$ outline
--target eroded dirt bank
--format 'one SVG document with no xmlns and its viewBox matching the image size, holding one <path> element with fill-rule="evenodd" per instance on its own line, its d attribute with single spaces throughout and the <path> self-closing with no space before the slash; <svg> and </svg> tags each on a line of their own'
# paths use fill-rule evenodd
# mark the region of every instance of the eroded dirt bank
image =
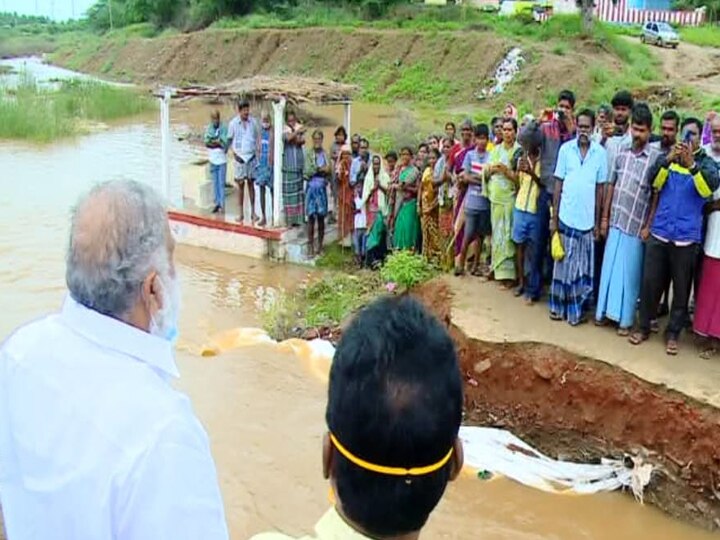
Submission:
<svg viewBox="0 0 720 540">
<path fill-rule="evenodd" d="M 512 431 L 549 455 L 565 459 L 592 460 L 605 456 L 642 455 L 658 467 L 644 499 L 676 517 L 713 530 L 720 529 L 720 410 L 658 385 L 651 384 L 617 367 L 569 353 L 561 348 L 535 343 L 497 344 L 470 339 L 451 321 L 451 293 L 444 282 L 435 281 L 425 285 L 414 293 L 447 324 L 458 349 L 464 379 L 467 420 L 478 425 L 503 427 Z"/>
<path fill-rule="evenodd" d="M 593 82 L 588 70 L 590 65 L 601 66 L 611 73 L 621 71 L 621 61 L 597 44 L 579 41 L 561 55 L 553 54 L 551 44 L 510 40 L 487 30 L 448 32 L 418 32 L 383 30 L 310 28 L 294 30 L 211 30 L 156 38 L 106 39 L 102 43 L 74 44 L 61 48 L 52 55 L 52 62 L 81 71 L 132 82 L 175 84 L 193 82 L 212 84 L 255 75 L 299 75 L 337 80 L 358 84 L 363 90 L 363 97 L 372 101 L 384 96 L 389 99 L 433 101 L 432 92 L 443 92 L 450 105 L 478 102 L 474 96 L 485 84 L 504 55 L 514 46 L 522 46 L 527 62 L 516 82 L 524 88 L 523 100 L 534 107 L 546 106 L 546 94 L 562 84 L 574 88 L 585 96 L 590 92 Z M 415 87 L 426 85 L 425 91 Z"/>
</svg>

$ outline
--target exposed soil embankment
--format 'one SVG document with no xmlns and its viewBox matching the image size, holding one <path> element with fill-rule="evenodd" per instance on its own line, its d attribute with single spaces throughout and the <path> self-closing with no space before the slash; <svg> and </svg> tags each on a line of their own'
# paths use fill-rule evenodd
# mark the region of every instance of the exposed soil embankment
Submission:
<svg viewBox="0 0 720 540">
<path fill-rule="evenodd" d="M 490 343 L 468 338 L 451 320 L 451 294 L 444 282 L 434 280 L 414 292 L 447 325 L 456 344 L 465 381 L 466 414 L 468 421 L 480 425 L 506 428 L 550 455 L 565 459 L 587 461 L 606 456 L 640 455 L 658 467 L 644 498 L 672 515 L 710 529 L 720 529 L 720 410 L 658 385 L 651 384 L 619 368 L 594 360 L 575 355 L 557 347 L 534 343 Z"/>
<path fill-rule="evenodd" d="M 339 80 L 360 85 L 367 100 L 380 98 L 432 101 L 428 93 L 445 93 L 446 103 L 452 105 L 476 101 L 475 95 L 485 84 L 504 55 L 520 42 L 503 38 L 490 31 L 442 32 L 420 32 L 349 29 L 311 28 L 298 30 L 209 30 L 188 34 L 153 38 L 105 39 L 99 47 L 80 44 L 63 47 L 52 56 L 54 62 L 82 71 L 142 83 L 163 83 L 174 84 L 192 82 L 212 84 L 255 75 L 299 75 Z M 535 105 L 546 105 L 547 93 L 567 85 L 586 95 L 593 83 L 588 71 L 590 64 L 613 72 L 620 69 L 620 61 L 595 44 L 579 41 L 561 56 L 552 53 L 549 44 L 535 42 L 520 44 L 528 61 L 517 80 L 523 101 Z"/>
</svg>

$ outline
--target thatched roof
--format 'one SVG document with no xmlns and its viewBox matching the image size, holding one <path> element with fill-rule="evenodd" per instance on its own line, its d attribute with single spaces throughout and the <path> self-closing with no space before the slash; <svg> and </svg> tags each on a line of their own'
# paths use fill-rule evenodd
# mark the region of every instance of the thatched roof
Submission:
<svg viewBox="0 0 720 540">
<path fill-rule="evenodd" d="M 240 79 L 217 86 L 207 86 L 195 85 L 172 89 L 173 97 L 187 98 L 202 97 L 219 99 L 225 97 L 234 97 L 239 96 L 255 100 L 270 100 L 284 97 L 290 104 L 309 103 L 323 103 L 349 101 L 357 88 L 353 85 L 343 84 L 338 82 L 291 76 L 255 76 L 255 77 Z"/>
</svg>

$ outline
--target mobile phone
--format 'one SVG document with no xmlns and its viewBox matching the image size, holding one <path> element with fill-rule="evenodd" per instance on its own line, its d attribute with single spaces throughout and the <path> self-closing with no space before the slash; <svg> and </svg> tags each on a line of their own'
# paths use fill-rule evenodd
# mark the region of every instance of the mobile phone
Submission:
<svg viewBox="0 0 720 540">
<path fill-rule="evenodd" d="M 694 138 L 694 134 L 689 130 L 686 130 L 684 134 L 683 135 L 683 141 L 685 144 L 689 144 L 692 140 Z"/>
</svg>

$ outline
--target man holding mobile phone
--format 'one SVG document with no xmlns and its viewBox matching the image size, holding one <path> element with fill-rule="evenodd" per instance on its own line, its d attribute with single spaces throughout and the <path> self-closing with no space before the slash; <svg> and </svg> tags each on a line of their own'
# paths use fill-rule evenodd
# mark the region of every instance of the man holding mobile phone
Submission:
<svg viewBox="0 0 720 540">
<path fill-rule="evenodd" d="M 632 344 L 637 345 L 648 339 L 650 331 L 650 321 L 654 317 L 661 294 L 668 277 L 672 280 L 673 294 L 670 318 L 666 331 L 666 353 L 673 356 L 678 354 L 678 338 L 688 318 L 688 303 L 702 238 L 703 212 L 706 203 L 720 184 L 717 165 L 700 146 L 701 122 L 695 118 L 687 118 L 681 125 L 682 142 L 676 145 L 665 158 L 660 158 L 651 172 L 654 192 L 651 207 L 651 227 L 642 231 L 641 235 L 647 241 L 646 247 L 638 329 L 629 339 Z"/>
</svg>

